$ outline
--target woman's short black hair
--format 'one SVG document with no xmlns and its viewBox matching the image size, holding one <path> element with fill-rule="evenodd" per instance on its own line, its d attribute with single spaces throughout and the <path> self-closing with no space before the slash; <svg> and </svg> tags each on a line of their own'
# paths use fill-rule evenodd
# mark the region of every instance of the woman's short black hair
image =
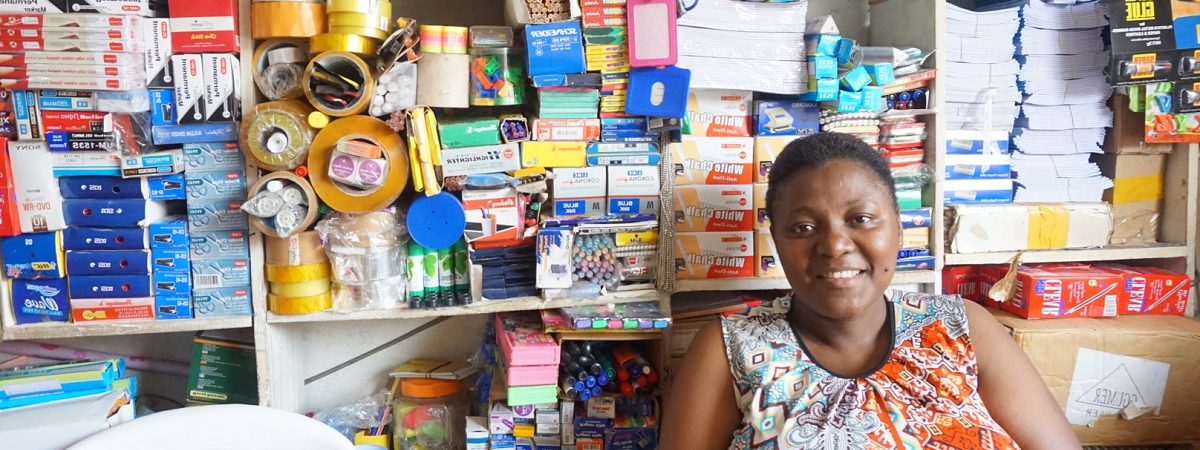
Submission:
<svg viewBox="0 0 1200 450">
<path fill-rule="evenodd" d="M 766 205 L 768 217 L 773 217 L 774 205 L 781 195 L 779 187 L 799 171 L 817 167 L 834 160 L 842 159 L 859 163 L 865 167 L 878 178 L 879 182 L 887 188 L 894 204 L 897 204 L 895 184 L 888 162 L 882 154 L 857 138 L 847 134 L 823 132 L 795 140 L 788 144 L 778 156 L 770 169 Z"/>
</svg>

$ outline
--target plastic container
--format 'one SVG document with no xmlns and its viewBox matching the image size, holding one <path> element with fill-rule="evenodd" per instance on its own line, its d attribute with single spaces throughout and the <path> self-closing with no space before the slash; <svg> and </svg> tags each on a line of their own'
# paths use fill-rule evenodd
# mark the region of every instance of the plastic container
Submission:
<svg viewBox="0 0 1200 450">
<path fill-rule="evenodd" d="M 395 450 L 463 450 L 465 441 L 464 433 L 466 416 L 468 411 L 468 399 L 460 380 L 410 379 L 402 379 L 401 384 L 401 396 L 397 399 L 394 409 Z"/>
<path fill-rule="evenodd" d="M 525 96 L 524 75 L 520 53 L 510 48 L 474 48 L 469 50 L 470 61 L 470 83 L 469 98 L 471 106 L 505 106 L 522 104 Z"/>
</svg>

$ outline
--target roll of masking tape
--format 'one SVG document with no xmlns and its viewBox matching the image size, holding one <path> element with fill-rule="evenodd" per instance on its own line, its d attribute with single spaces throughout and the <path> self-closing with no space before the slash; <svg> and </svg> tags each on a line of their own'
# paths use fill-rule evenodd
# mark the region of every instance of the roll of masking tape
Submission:
<svg viewBox="0 0 1200 450">
<path fill-rule="evenodd" d="M 369 108 L 375 84 L 371 69 L 361 58 L 350 52 L 338 51 L 327 51 L 314 57 L 305 70 L 302 85 L 306 97 L 317 110 L 330 116 L 339 117 L 362 114 Z M 322 92 L 325 87 L 336 90 L 344 90 L 344 94 Z"/>
<path fill-rule="evenodd" d="M 305 162 L 309 148 L 316 133 L 308 124 L 306 118 L 313 110 L 301 100 L 291 100 L 258 104 L 243 122 L 241 133 L 241 140 L 244 154 L 255 166 L 269 170 L 293 170 Z"/>
<path fill-rule="evenodd" d="M 321 263 L 295 266 L 285 266 L 266 264 L 266 270 L 267 280 L 271 283 L 281 283 L 281 284 L 310 282 L 316 280 L 328 280 L 331 275 L 331 268 L 330 264 L 326 262 Z"/>
<path fill-rule="evenodd" d="M 387 17 L 373 14 L 361 13 L 338 12 L 329 15 L 329 33 L 357 34 L 382 40 L 386 39 L 390 28 L 390 19 Z"/>
<path fill-rule="evenodd" d="M 251 34 L 253 39 L 262 39 L 286 37 L 306 38 L 325 32 L 326 28 L 326 8 L 324 2 L 319 1 L 291 1 L 255 2 L 251 4 Z"/>
<path fill-rule="evenodd" d="M 294 206 L 301 206 L 304 216 L 287 218 L 291 223 L 295 223 L 293 235 L 305 231 L 316 222 L 319 205 L 319 200 L 314 190 L 308 181 L 288 171 L 276 171 L 259 178 L 257 182 L 250 187 L 247 192 L 251 198 L 268 189 L 275 183 L 283 182 L 281 189 L 285 189 L 290 186 L 298 187 L 303 193 L 303 204 Z M 290 237 L 280 233 L 277 227 L 282 227 L 282 225 L 273 226 L 266 224 L 262 218 L 250 214 L 249 221 L 254 227 L 268 236 L 282 238 Z M 274 221 L 278 222 L 285 219 L 281 216 L 276 216 Z M 290 205 L 294 202 L 286 202 Z M 281 215 L 286 213 L 281 211 Z"/>
<path fill-rule="evenodd" d="M 392 5 L 390 0 L 329 0 L 327 10 L 330 13 L 350 12 L 367 13 L 388 17 L 392 17 Z"/>
<path fill-rule="evenodd" d="M 324 33 L 312 37 L 310 41 L 310 52 L 316 54 L 331 51 L 337 51 L 353 53 L 366 56 L 370 56 L 375 54 L 378 48 L 379 41 L 373 38 L 352 34 Z"/>
<path fill-rule="evenodd" d="M 467 53 L 468 43 L 469 29 L 465 27 L 444 26 L 443 31 L 442 45 L 444 53 L 461 54 Z"/>
<path fill-rule="evenodd" d="M 308 59 L 306 48 L 307 44 L 302 41 L 285 39 L 272 39 L 264 42 L 257 47 L 252 57 L 254 82 L 259 89 L 269 100 L 282 100 L 302 97 L 301 82 L 304 66 Z"/>
<path fill-rule="evenodd" d="M 439 25 L 423 25 L 419 27 L 420 45 L 421 51 L 425 53 L 444 53 L 444 27 Z"/>
<path fill-rule="evenodd" d="M 273 313 L 283 315 L 296 315 L 307 314 L 327 310 L 332 308 L 332 296 L 330 292 L 308 297 L 284 297 L 268 294 L 268 310 Z"/>
<path fill-rule="evenodd" d="M 329 278 L 320 278 L 314 280 L 291 283 L 274 282 L 270 283 L 269 290 L 270 294 L 283 297 L 310 297 L 329 292 L 331 283 Z"/>
<path fill-rule="evenodd" d="M 297 266 L 327 263 L 328 259 L 318 231 L 306 231 L 287 238 L 265 237 L 265 260 L 268 265 L 291 266 Z"/>
<path fill-rule="evenodd" d="M 395 202 L 408 182 L 409 166 L 406 148 L 399 135 L 384 122 L 371 117 L 361 116 L 352 116 L 335 120 L 317 134 L 308 156 L 309 175 L 316 193 L 329 207 L 344 213 L 359 214 L 381 210 Z M 381 148 L 388 163 L 387 170 L 380 187 L 364 190 L 358 190 L 333 181 L 329 175 L 329 167 L 332 155 L 339 142 L 352 139 L 364 140 Z"/>
<path fill-rule="evenodd" d="M 359 27 L 341 26 L 339 27 L 330 27 L 329 32 L 337 34 L 349 34 L 362 36 L 381 41 L 387 38 L 387 31 L 368 27 Z"/>
</svg>

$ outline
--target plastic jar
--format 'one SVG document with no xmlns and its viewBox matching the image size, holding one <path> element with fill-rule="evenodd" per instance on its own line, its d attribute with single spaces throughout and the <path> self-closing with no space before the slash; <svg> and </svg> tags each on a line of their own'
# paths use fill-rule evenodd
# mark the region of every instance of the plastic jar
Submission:
<svg viewBox="0 0 1200 450">
<path fill-rule="evenodd" d="M 522 104 L 525 96 L 524 75 L 520 53 L 510 48 L 473 48 L 468 51 L 471 58 L 469 99 L 472 106 L 505 106 Z"/>
<path fill-rule="evenodd" d="M 394 408 L 395 450 L 460 450 L 464 448 L 464 436 L 465 420 L 468 410 L 468 400 L 460 380 L 410 379 L 402 379 L 401 384 L 401 395 L 396 401 Z"/>
</svg>

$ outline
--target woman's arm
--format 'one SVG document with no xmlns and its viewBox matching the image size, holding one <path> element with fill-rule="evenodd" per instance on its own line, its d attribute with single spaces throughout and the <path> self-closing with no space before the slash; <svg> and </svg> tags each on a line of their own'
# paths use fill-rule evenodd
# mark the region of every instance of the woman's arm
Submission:
<svg viewBox="0 0 1200 450">
<path fill-rule="evenodd" d="M 995 318 L 983 306 L 964 300 L 970 329 L 969 333 L 974 345 L 979 369 L 979 388 L 981 397 L 991 415 L 1017 442 L 1024 450 L 1038 450 L 1081 449 L 1080 444 L 1063 412 L 1029 359 Z"/>
<path fill-rule="evenodd" d="M 714 321 L 700 330 L 692 342 L 681 369 L 671 387 L 671 394 L 665 409 L 659 448 L 663 450 L 715 450 L 728 448 L 741 419 L 734 392 L 733 382 L 726 356 L 720 323 Z"/>
</svg>

